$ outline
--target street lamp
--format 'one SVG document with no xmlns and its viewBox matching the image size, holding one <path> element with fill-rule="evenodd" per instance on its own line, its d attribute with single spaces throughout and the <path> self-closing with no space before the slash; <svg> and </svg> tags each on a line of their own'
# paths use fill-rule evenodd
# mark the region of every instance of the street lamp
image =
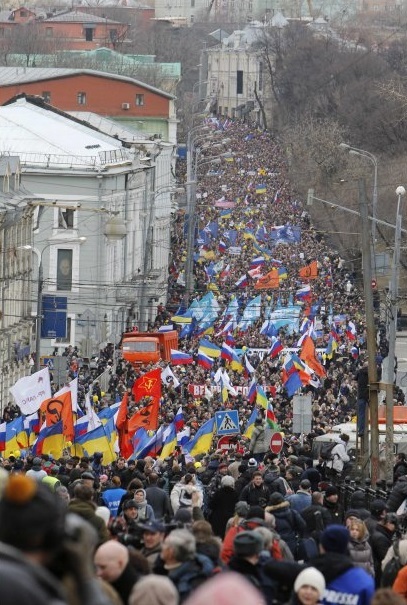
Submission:
<svg viewBox="0 0 407 605">
<path fill-rule="evenodd" d="M 38 275 L 37 298 L 36 334 L 35 359 L 35 363 L 34 368 L 36 372 L 40 370 L 41 342 L 42 316 L 42 304 L 43 282 L 43 254 L 46 249 L 55 244 L 55 242 L 49 242 L 41 251 L 37 248 L 27 244 L 22 246 L 21 249 L 26 250 L 31 250 L 36 256 L 38 260 Z M 79 237 L 78 239 L 80 243 L 84 243 L 86 241 L 86 237 Z"/>
<path fill-rule="evenodd" d="M 400 252 L 402 225 L 402 215 L 401 210 L 402 200 L 407 192 L 403 186 L 398 186 L 396 190 L 397 199 L 396 222 L 395 237 L 391 277 L 389 297 L 390 297 L 390 308 L 388 338 L 387 375 L 385 378 L 386 384 L 386 478 L 391 481 L 393 477 L 393 459 L 394 427 L 393 410 L 394 406 L 393 399 L 393 388 L 395 376 L 395 354 L 396 338 L 398 303 L 398 293 Z"/>
<path fill-rule="evenodd" d="M 378 162 L 376 156 L 370 152 L 352 146 L 342 142 L 339 146 L 341 149 L 348 150 L 350 154 L 359 156 L 367 158 L 373 165 L 374 169 L 374 181 L 373 185 L 372 208 L 372 215 L 373 219 L 372 224 L 372 243 L 373 254 L 372 259 L 374 259 L 374 249 L 376 238 L 376 224 L 377 214 L 378 192 Z"/>
</svg>

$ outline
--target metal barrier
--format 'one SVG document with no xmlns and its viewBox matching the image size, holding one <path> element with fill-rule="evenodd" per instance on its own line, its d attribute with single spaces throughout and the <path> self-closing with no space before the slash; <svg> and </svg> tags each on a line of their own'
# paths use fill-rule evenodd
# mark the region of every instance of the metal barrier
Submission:
<svg viewBox="0 0 407 605">
<path fill-rule="evenodd" d="M 346 477 L 336 484 L 339 489 L 339 499 L 344 511 L 348 510 L 351 506 L 352 495 L 357 491 L 364 494 L 365 506 L 369 511 L 373 500 L 379 499 L 387 501 L 393 485 L 384 481 L 378 481 L 375 488 L 372 487 L 370 477 L 363 481 L 362 479 L 357 477 L 354 479 Z"/>
</svg>

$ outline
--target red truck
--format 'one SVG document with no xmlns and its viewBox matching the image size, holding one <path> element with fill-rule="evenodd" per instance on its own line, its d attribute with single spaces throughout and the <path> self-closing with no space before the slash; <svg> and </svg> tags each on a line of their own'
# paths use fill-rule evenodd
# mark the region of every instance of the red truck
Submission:
<svg viewBox="0 0 407 605">
<path fill-rule="evenodd" d="M 178 349 L 178 332 L 175 330 L 164 332 L 141 332 L 135 331 L 123 333 L 122 338 L 121 347 L 123 359 L 131 363 L 136 366 L 141 365 L 146 365 L 151 363 L 155 363 L 161 360 L 167 361 L 171 361 L 171 349 Z"/>
</svg>

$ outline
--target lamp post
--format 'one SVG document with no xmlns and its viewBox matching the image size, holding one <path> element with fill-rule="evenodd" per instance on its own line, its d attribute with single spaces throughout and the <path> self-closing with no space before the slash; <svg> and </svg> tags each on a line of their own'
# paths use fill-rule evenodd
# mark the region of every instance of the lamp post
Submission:
<svg viewBox="0 0 407 605">
<path fill-rule="evenodd" d="M 387 375 L 385 378 L 386 386 L 386 477 L 389 481 L 393 479 L 393 467 L 394 457 L 393 453 L 394 435 L 394 422 L 393 413 L 394 409 L 393 396 L 393 390 L 395 375 L 395 354 L 396 338 L 398 303 L 398 291 L 401 237 L 402 227 L 402 215 L 401 211 L 402 199 L 405 195 L 406 191 L 403 186 L 399 186 L 396 190 L 397 199 L 396 222 L 395 237 L 390 287 L 390 308 L 388 338 Z"/>
<path fill-rule="evenodd" d="M 25 245 L 21 246 L 21 249 L 30 250 L 35 254 L 38 260 L 38 273 L 37 296 L 36 334 L 35 351 L 35 361 L 34 368 L 36 372 L 40 370 L 41 342 L 42 318 L 42 305 L 43 283 L 43 254 L 46 249 L 55 244 L 55 242 L 50 242 L 40 251 L 39 249 L 30 245 Z M 86 240 L 86 237 L 79 237 L 79 242 L 83 244 Z"/>
<path fill-rule="evenodd" d="M 374 180 L 373 184 L 372 207 L 372 218 L 373 218 L 371 231 L 372 235 L 372 260 L 374 260 L 375 245 L 376 237 L 376 224 L 377 214 L 378 192 L 378 164 L 377 157 L 372 153 L 362 149 L 354 147 L 345 143 L 340 143 L 340 149 L 348 150 L 350 154 L 360 156 L 368 159 L 372 164 L 374 168 Z"/>
</svg>

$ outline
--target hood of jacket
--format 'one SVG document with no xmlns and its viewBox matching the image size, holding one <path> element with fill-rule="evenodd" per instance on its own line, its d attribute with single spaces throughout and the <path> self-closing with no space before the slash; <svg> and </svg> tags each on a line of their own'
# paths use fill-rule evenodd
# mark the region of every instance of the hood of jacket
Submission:
<svg viewBox="0 0 407 605">
<path fill-rule="evenodd" d="M 265 511 L 271 513 L 275 514 L 277 512 L 287 511 L 290 507 L 290 504 L 287 500 L 276 505 L 270 505 L 266 506 Z"/>
<path fill-rule="evenodd" d="M 318 569 L 323 575 L 327 585 L 339 576 L 354 566 L 349 556 L 343 554 L 331 552 L 325 552 L 310 560 L 309 564 Z"/>
</svg>

